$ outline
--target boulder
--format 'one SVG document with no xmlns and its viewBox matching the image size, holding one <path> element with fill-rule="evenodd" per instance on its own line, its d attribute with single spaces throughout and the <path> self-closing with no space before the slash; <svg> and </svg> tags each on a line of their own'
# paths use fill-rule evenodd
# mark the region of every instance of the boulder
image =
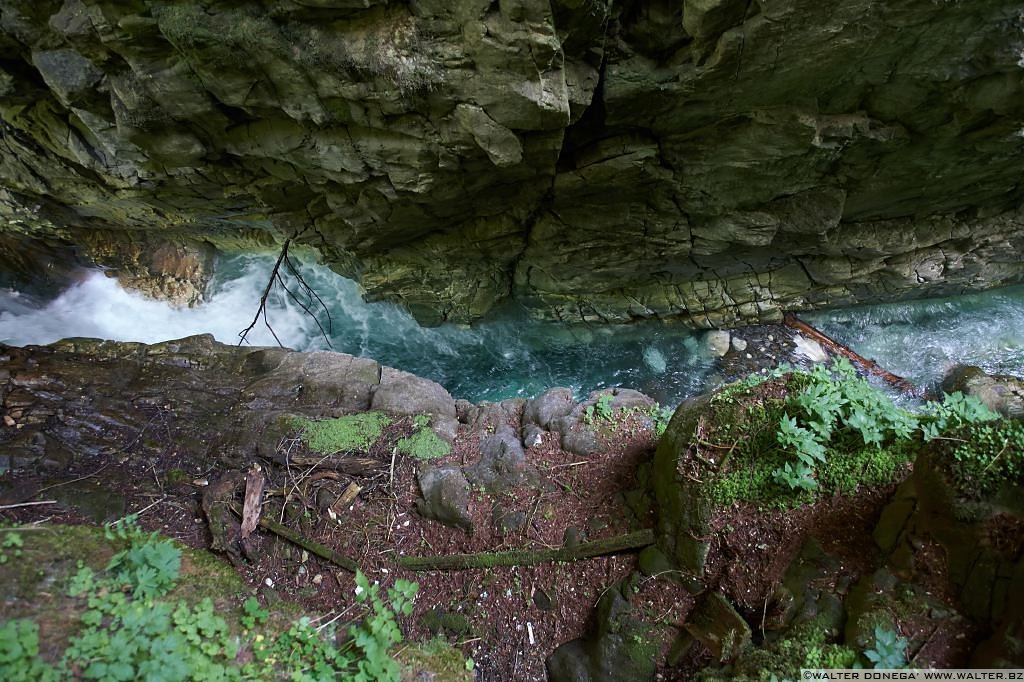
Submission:
<svg viewBox="0 0 1024 682">
<path fill-rule="evenodd" d="M 1024 418 L 1024 378 L 1007 375 L 988 375 L 980 367 L 965 365 L 957 365 L 948 371 L 942 382 L 942 390 L 948 393 L 959 391 L 964 394 L 976 397 L 992 410 L 1007 417 Z"/>
<path fill-rule="evenodd" d="M 424 517 L 434 519 L 446 525 L 462 528 L 467 531 L 472 531 L 473 527 L 469 511 L 469 484 L 459 467 L 440 467 L 427 469 L 418 473 L 417 478 L 423 497 L 416 501 L 416 509 Z"/>
</svg>

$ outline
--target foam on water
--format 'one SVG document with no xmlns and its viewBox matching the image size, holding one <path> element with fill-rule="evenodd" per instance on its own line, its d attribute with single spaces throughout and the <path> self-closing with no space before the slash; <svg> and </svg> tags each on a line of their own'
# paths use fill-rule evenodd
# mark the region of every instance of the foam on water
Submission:
<svg viewBox="0 0 1024 682">
<path fill-rule="evenodd" d="M 534 395 L 552 386 L 568 386 L 581 395 L 600 387 L 621 386 L 642 390 L 666 405 L 704 390 L 713 377 L 712 362 L 697 337 L 681 328 L 655 323 L 616 327 L 575 327 L 530 321 L 522 310 L 508 309 L 477 325 L 421 328 L 407 312 L 392 304 L 362 302 L 358 285 L 321 266 L 303 262 L 298 270 L 328 306 L 331 318 L 330 340 L 335 350 L 368 357 L 443 383 L 455 396 L 475 401 Z M 255 313 L 275 259 L 269 256 L 238 256 L 221 260 L 204 304 L 185 310 L 125 290 L 98 271 L 86 273 L 80 282 L 46 303 L 11 291 L 0 291 L 0 340 L 17 345 L 48 343 L 72 335 L 151 343 L 198 333 L 211 333 L 220 341 L 234 344 Z M 964 298 L 856 308 L 806 315 L 808 321 L 860 353 L 921 384 L 934 384 L 953 363 L 968 362 L 994 372 L 1024 373 L 1024 286 Z M 282 344 L 300 350 L 327 348 L 315 322 L 278 287 L 268 299 L 267 317 Z M 276 345 L 274 336 L 261 321 L 247 336 L 252 345 Z M 294 292 L 299 290 L 295 278 L 284 275 Z M 302 299 L 309 308 L 316 308 L 316 302 Z"/>
</svg>

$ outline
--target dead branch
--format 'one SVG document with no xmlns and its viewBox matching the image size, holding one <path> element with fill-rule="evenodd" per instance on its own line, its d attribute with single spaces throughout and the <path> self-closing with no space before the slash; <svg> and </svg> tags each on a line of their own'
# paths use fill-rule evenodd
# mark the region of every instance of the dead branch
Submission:
<svg viewBox="0 0 1024 682">
<path fill-rule="evenodd" d="M 632 533 L 579 544 L 573 547 L 565 547 L 554 549 L 517 550 L 501 552 L 489 552 L 440 556 L 408 556 L 399 558 L 397 563 L 404 568 L 415 571 L 438 570 L 459 570 L 500 566 L 524 566 L 557 561 L 574 561 L 646 547 L 654 542 L 654 531 L 649 528 Z"/>
<path fill-rule="evenodd" d="M 296 231 L 284 241 L 261 297 L 258 309 L 250 325 L 239 334 L 239 345 L 246 341 L 248 333 L 253 329 L 262 317 L 264 324 L 280 347 L 284 347 L 270 323 L 267 316 L 267 302 L 275 283 L 279 284 L 286 293 L 316 324 L 328 347 L 333 349 L 328 332 L 321 323 L 318 316 L 309 308 L 314 297 L 328 318 L 328 330 L 333 331 L 333 322 L 326 304 L 300 274 L 291 261 L 288 254 L 291 243 L 304 233 L 306 228 Z M 281 275 L 282 263 L 300 284 L 300 291 L 306 291 L 309 303 L 304 303 L 294 291 L 290 288 Z"/>
<path fill-rule="evenodd" d="M 258 524 L 265 529 L 332 563 L 353 573 L 358 571 L 359 567 L 352 559 L 348 558 L 321 544 L 307 538 L 274 521 L 261 517 Z M 243 513 L 241 509 L 235 502 L 229 506 L 235 514 L 241 517 Z"/>
</svg>

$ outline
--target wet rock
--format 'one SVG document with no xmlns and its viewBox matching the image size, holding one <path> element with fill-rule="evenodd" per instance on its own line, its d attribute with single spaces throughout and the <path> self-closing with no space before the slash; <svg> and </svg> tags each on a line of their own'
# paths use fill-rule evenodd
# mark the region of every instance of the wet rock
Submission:
<svg viewBox="0 0 1024 682">
<path fill-rule="evenodd" d="M 529 476 L 524 448 L 512 428 L 506 427 L 483 439 L 480 444 L 481 458 L 476 464 L 466 468 L 466 478 L 475 485 L 482 486 L 493 492 L 499 492 L 523 484 Z"/>
<path fill-rule="evenodd" d="M 720 330 L 713 330 L 708 332 L 704 336 L 704 344 L 712 355 L 718 357 L 724 356 L 729 351 L 731 340 L 731 335 L 728 331 Z"/>
<path fill-rule="evenodd" d="M 988 375 L 979 367 L 964 365 L 957 365 L 948 372 L 942 381 L 942 391 L 949 393 L 958 391 L 964 394 L 976 397 L 992 410 L 1007 417 L 1024 418 L 1024 378 L 1007 375 Z"/>
<path fill-rule="evenodd" d="M 594 613 L 592 627 L 585 637 L 562 644 L 545 661 L 550 682 L 628 682 L 654 679 L 655 658 L 661 643 L 658 636 L 633 610 L 629 602 L 630 588 L 627 580 L 619 582 L 608 589 L 600 599 Z"/>
<path fill-rule="evenodd" d="M 734 351 L 739 352 L 744 352 L 747 348 L 747 341 L 734 335 L 731 339 L 731 346 Z"/>
<path fill-rule="evenodd" d="M 417 474 L 417 479 L 421 490 L 422 498 L 416 501 L 416 509 L 422 516 L 436 520 L 446 525 L 460 528 L 472 532 L 472 520 L 469 513 L 469 484 L 461 469 L 457 467 L 440 467 L 428 469 Z"/>
<path fill-rule="evenodd" d="M 734 659 L 751 643 L 751 631 L 749 625 L 720 592 L 712 592 L 705 596 L 694 609 L 684 626 L 687 631 L 707 648 L 716 662 L 724 662 Z"/>
</svg>

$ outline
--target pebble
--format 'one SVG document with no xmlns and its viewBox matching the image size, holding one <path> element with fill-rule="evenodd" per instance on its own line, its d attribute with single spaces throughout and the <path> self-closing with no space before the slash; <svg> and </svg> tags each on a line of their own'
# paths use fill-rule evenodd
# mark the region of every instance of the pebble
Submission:
<svg viewBox="0 0 1024 682">
<path fill-rule="evenodd" d="M 748 345 L 746 340 L 735 336 L 733 336 L 731 340 L 731 344 L 733 349 L 738 352 L 746 351 Z"/>
<path fill-rule="evenodd" d="M 16 422 L 15 421 L 10 415 L 5 415 L 3 419 L 5 425 L 9 427 L 10 427 L 14 426 Z"/>
</svg>

